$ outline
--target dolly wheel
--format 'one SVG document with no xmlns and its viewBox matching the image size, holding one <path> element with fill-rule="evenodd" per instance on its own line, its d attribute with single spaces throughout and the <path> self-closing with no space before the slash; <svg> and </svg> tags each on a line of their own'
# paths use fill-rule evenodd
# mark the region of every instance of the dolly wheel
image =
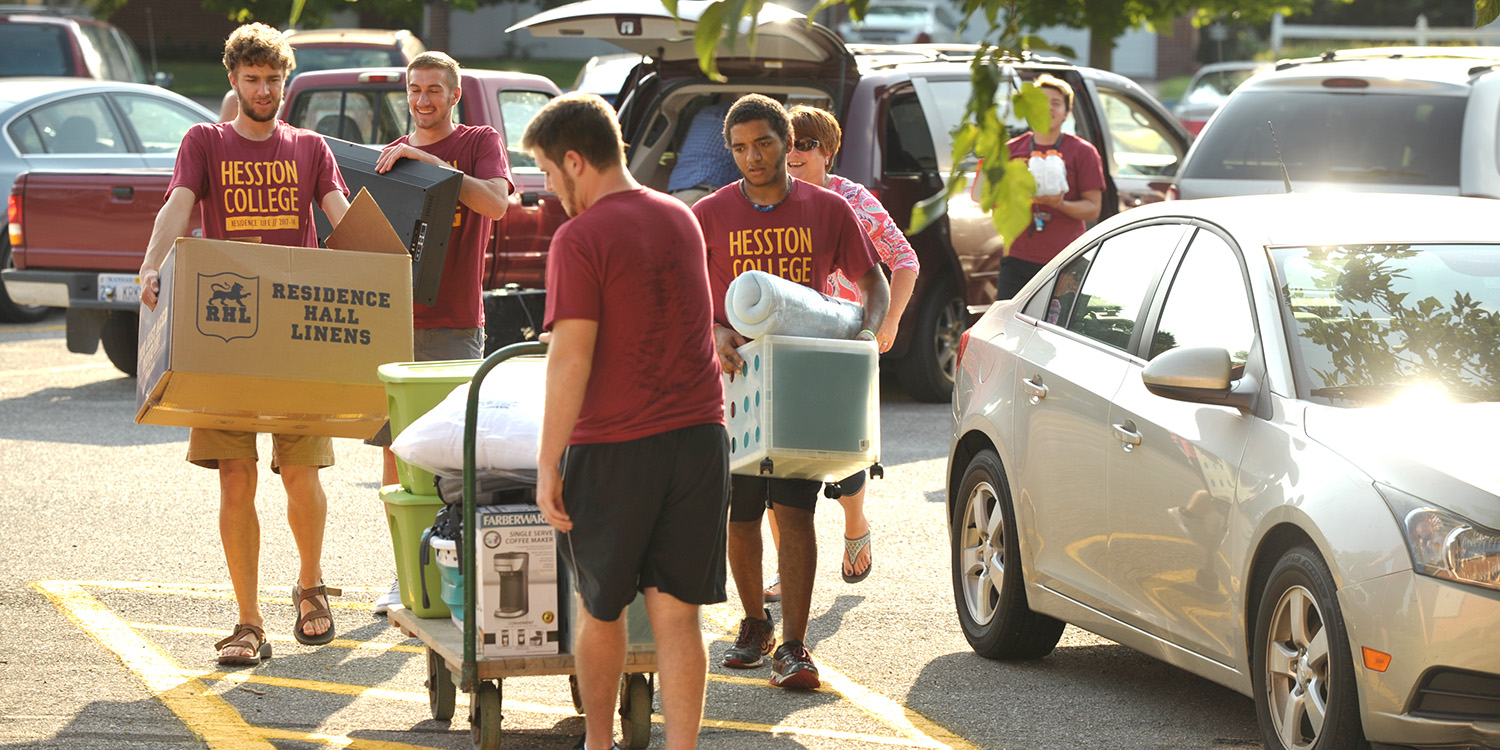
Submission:
<svg viewBox="0 0 1500 750">
<path fill-rule="evenodd" d="M 585 713 L 580 694 L 577 677 L 576 675 L 569 675 L 569 687 L 573 705 L 575 712 L 581 715 Z"/>
<path fill-rule="evenodd" d="M 471 740 L 475 750 L 498 750 L 501 745 L 501 690 L 498 682 L 481 681 L 470 708 Z"/>
<path fill-rule="evenodd" d="M 429 646 L 426 650 L 427 660 L 427 684 L 431 713 L 434 719 L 440 721 L 450 721 L 454 715 L 456 702 L 456 687 L 452 674 L 448 669 L 444 659 Z"/>
<path fill-rule="evenodd" d="M 622 677 L 620 693 L 620 722 L 622 736 L 626 747 L 635 750 L 641 750 L 648 747 L 651 733 L 651 721 L 653 692 L 651 684 L 643 674 L 629 674 Z"/>
</svg>

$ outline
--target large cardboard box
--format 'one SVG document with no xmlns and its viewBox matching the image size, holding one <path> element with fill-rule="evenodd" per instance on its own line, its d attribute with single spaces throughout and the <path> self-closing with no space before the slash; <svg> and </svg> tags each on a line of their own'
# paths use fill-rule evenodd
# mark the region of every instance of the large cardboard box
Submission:
<svg viewBox="0 0 1500 750">
<path fill-rule="evenodd" d="M 383 363 L 412 360 L 411 258 L 375 202 L 362 190 L 323 249 L 187 238 L 179 238 L 162 266 L 160 301 L 154 311 L 141 307 L 137 423 L 354 438 L 370 438 L 387 419 L 387 399 L 376 369 Z"/>
<path fill-rule="evenodd" d="M 535 505 L 495 505 L 476 508 L 477 538 L 475 568 L 478 572 L 476 594 L 476 624 L 483 657 L 497 657 L 558 654 L 560 650 L 559 572 L 556 534 Z"/>
</svg>

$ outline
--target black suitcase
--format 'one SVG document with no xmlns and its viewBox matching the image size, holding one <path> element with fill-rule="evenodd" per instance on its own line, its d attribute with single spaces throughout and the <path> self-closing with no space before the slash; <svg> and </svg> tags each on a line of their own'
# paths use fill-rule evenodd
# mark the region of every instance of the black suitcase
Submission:
<svg viewBox="0 0 1500 750">
<path fill-rule="evenodd" d="M 545 289 L 522 289 L 513 285 L 504 289 L 486 291 L 484 295 L 485 331 L 484 351 L 485 357 L 510 344 L 536 340 L 541 333 L 545 312 Z"/>
</svg>

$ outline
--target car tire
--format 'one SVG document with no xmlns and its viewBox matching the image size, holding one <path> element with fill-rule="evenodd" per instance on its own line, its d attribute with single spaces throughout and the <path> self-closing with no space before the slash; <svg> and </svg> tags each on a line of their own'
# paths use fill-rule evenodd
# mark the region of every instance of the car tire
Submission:
<svg viewBox="0 0 1500 750">
<path fill-rule="evenodd" d="M 968 320 L 965 302 L 958 294 L 952 282 L 944 280 L 925 290 L 915 319 L 907 352 L 901 361 L 899 375 L 903 387 L 912 398 L 918 401 L 936 403 L 946 402 L 951 399 L 956 373 L 959 337 L 967 327 Z"/>
<path fill-rule="evenodd" d="M 991 450 L 982 450 L 969 462 L 952 509 L 951 530 L 953 585 L 958 618 L 966 639 L 977 654 L 992 659 L 1036 659 L 1047 655 L 1056 647 L 1066 623 L 1030 610 L 1025 589 L 1017 530 L 1006 477 L 998 456 Z"/>
<path fill-rule="evenodd" d="M 1252 643 L 1252 680 L 1257 716 L 1266 747 L 1275 750 L 1349 750 L 1368 747 L 1362 732 L 1352 652 L 1336 597 L 1336 584 L 1321 557 L 1311 547 L 1301 546 L 1289 550 L 1278 560 L 1260 594 Z"/>
<path fill-rule="evenodd" d="M 46 317 L 52 311 L 51 307 L 19 304 L 12 301 L 4 287 L 3 281 L 0 281 L 0 322 L 23 323 L 36 322 Z M 8 238 L 0 241 L 0 268 L 10 269 L 15 267 L 11 255 L 11 250 Z"/>
<path fill-rule="evenodd" d="M 137 313 L 112 311 L 108 314 L 101 332 L 101 341 L 106 354 L 111 362 L 122 372 L 131 377 L 137 376 L 138 352 L 138 336 L 139 318 Z"/>
</svg>

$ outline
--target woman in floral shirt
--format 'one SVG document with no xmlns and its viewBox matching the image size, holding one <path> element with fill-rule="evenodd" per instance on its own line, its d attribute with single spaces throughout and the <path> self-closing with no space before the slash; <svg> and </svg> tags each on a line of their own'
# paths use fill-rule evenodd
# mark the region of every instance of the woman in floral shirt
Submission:
<svg viewBox="0 0 1500 750">
<path fill-rule="evenodd" d="M 875 338 L 880 352 L 888 351 L 895 339 L 901 317 L 912 295 L 919 269 L 917 256 L 904 235 L 878 200 L 860 184 L 829 173 L 829 167 L 841 144 L 841 129 L 836 119 L 825 110 L 799 105 L 789 111 L 793 129 L 793 141 L 788 150 L 787 161 L 788 172 L 794 177 L 839 193 L 851 205 L 859 222 L 869 236 L 883 263 L 891 270 L 889 311 Z M 842 569 L 843 580 L 852 583 L 863 580 L 870 572 L 873 562 L 869 548 L 870 528 L 864 512 L 864 471 L 857 474 L 825 488 L 825 495 L 838 498 L 845 511 L 845 554 Z M 858 287 L 836 270 L 825 283 L 825 294 L 859 303 L 861 299 Z M 775 579 L 765 591 L 768 601 L 780 600 L 779 580 Z M 771 524 L 773 539 L 777 536 L 775 521 L 772 516 Z"/>
</svg>

